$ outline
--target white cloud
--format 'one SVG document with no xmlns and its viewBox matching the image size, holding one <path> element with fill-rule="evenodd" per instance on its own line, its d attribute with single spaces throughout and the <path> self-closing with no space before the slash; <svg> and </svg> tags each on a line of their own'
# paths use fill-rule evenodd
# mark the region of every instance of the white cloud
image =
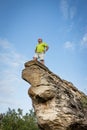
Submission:
<svg viewBox="0 0 87 130">
<path fill-rule="evenodd" d="M 68 24 L 68 28 L 66 28 L 66 30 L 68 33 L 72 31 L 74 24 L 72 21 L 69 26 Z"/>
<path fill-rule="evenodd" d="M 68 41 L 64 43 L 64 48 L 71 50 L 75 49 L 74 48 L 74 44 L 72 42 Z"/>
<path fill-rule="evenodd" d="M 1 47 L 0 56 L 0 63 L 3 64 L 9 65 L 11 67 L 17 67 L 21 64 L 23 63 L 24 58 L 21 54 L 17 53 L 11 43 L 10 43 L 5 39 L 6 40 L 1 40 L 0 38 L 0 49 Z"/>
<path fill-rule="evenodd" d="M 2 40 L 4 39 L 0 39 L 0 47 L 3 47 L 1 48 L 6 49 L 11 48 L 11 46 L 7 40 L 6 39 Z"/>
<path fill-rule="evenodd" d="M 8 100 L 9 96 L 11 98 L 13 94 L 14 96 L 19 86 L 20 84 L 21 86 L 21 80 L 22 82 L 21 76 L 21 72 L 24 66 L 24 63 L 26 59 L 24 56 L 15 51 L 15 50 L 12 44 L 5 39 L 4 41 L 4 39 L 0 39 L 0 51 L 1 49 L 0 54 L 0 72 L 1 70 L 0 79 L 0 98 L 3 98 L 3 100 Z"/>
<path fill-rule="evenodd" d="M 20 75 L 19 71 L 17 71 L 14 67 L 12 68 L 4 68 L 4 70 L 2 70 L 0 80 L 0 87 L 1 85 L 0 90 L 2 96 L 9 96 L 7 95 L 11 96 L 16 90 L 18 84 L 19 86 L 20 80 Z M 12 70 L 13 69 L 15 70 Z"/>
<path fill-rule="evenodd" d="M 70 19 L 73 19 L 76 14 L 76 7 L 74 6 L 73 5 L 70 9 Z"/>
<path fill-rule="evenodd" d="M 5 104 L 10 105 L 15 104 L 13 105 L 17 104 L 18 106 L 17 102 L 13 102 L 13 100 L 9 98 L 8 100 L 2 98 L 1 100 L 0 98 L 0 104 L 4 104 L 7 105 Z"/>
<path fill-rule="evenodd" d="M 87 33 L 85 34 L 84 35 L 81 40 L 78 44 L 76 44 L 70 41 L 66 41 L 64 44 L 64 48 L 70 50 L 75 50 L 77 47 L 78 50 L 82 49 L 81 50 L 85 48 L 87 48 Z"/>
<path fill-rule="evenodd" d="M 63 15 L 66 20 L 68 17 L 68 4 L 67 0 L 61 0 L 60 8 Z"/>
<path fill-rule="evenodd" d="M 8 40 L 4 39 L 0 39 L 0 112 L 2 113 L 7 111 L 8 107 L 12 109 L 14 108 L 15 109 L 22 108 L 25 112 L 26 114 L 27 109 L 32 108 L 32 106 L 31 99 L 30 101 L 27 93 L 28 87 L 27 89 L 27 84 L 23 81 L 21 77 L 22 73 L 22 71 L 24 68 L 24 64 L 28 59 L 28 57 L 23 57 L 25 56 L 17 52 L 12 43 L 11 44 Z"/>
<path fill-rule="evenodd" d="M 87 32 L 83 37 L 81 41 L 81 46 L 85 48 L 87 48 Z"/>
<path fill-rule="evenodd" d="M 69 5 L 69 1 L 67 0 L 61 0 L 60 7 L 60 9 L 62 13 L 64 18 L 66 19 L 71 18 L 69 19 L 73 19 L 76 13 L 76 7 L 74 6 Z"/>
</svg>

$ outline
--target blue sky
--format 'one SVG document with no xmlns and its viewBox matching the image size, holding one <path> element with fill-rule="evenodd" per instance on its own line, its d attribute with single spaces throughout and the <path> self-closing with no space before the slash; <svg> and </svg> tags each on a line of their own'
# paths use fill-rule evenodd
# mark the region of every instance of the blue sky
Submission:
<svg viewBox="0 0 87 130">
<path fill-rule="evenodd" d="M 49 49 L 46 55 L 45 60 L 45 64 L 50 70 L 56 74 L 61 78 L 73 83 L 79 90 L 87 94 L 87 13 L 86 15 L 87 9 L 87 0 L 31 0 L 0 0 L 0 73 L 1 71 L 0 78 L 0 112 L 6 112 L 9 108 L 13 109 L 22 108 L 25 113 L 32 108 L 32 103 L 30 98 L 28 95 L 28 88 L 31 86 L 21 78 L 21 74 L 24 67 L 24 63 L 31 60 L 34 54 L 34 50 L 37 43 L 37 39 L 40 38 L 49 45 Z"/>
</svg>

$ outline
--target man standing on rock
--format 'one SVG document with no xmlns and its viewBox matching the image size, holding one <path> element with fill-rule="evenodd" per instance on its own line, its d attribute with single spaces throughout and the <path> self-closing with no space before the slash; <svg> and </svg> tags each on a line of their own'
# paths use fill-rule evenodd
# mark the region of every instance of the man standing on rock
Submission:
<svg viewBox="0 0 87 130">
<path fill-rule="evenodd" d="M 43 65 L 44 63 L 44 59 L 46 51 L 49 49 L 49 45 L 48 47 L 47 43 L 43 42 L 41 38 L 38 39 L 38 44 L 36 46 L 35 50 L 35 54 L 33 58 L 35 60 L 40 59 L 40 61 Z"/>
</svg>

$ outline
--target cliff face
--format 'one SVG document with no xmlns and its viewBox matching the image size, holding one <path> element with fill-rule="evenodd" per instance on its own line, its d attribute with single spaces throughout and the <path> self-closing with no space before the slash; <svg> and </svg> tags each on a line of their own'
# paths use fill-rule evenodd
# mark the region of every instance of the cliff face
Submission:
<svg viewBox="0 0 87 130">
<path fill-rule="evenodd" d="M 25 68 L 22 72 L 22 78 L 28 82 L 31 86 L 28 91 L 30 98 L 31 96 L 33 106 L 35 111 L 38 123 L 40 130 L 87 130 L 87 114 L 86 116 L 87 111 L 86 111 L 87 109 L 84 109 L 81 100 L 83 98 L 87 98 L 86 95 L 81 92 L 71 83 L 67 81 L 62 79 L 58 76 L 51 72 L 48 68 L 37 61 L 30 61 L 26 63 L 25 64 Z"/>
</svg>

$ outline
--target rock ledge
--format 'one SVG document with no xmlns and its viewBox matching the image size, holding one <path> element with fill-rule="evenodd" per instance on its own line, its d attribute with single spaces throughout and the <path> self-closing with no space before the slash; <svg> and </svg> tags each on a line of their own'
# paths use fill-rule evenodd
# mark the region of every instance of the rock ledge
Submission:
<svg viewBox="0 0 87 130">
<path fill-rule="evenodd" d="M 37 61 L 30 61 L 26 63 L 25 64 L 25 68 L 22 72 L 22 78 L 30 84 L 31 84 L 31 86 L 28 91 L 30 98 L 31 96 L 33 106 L 36 114 L 38 125 L 40 129 L 41 130 L 87 130 L 87 110 L 86 105 L 84 109 L 81 98 L 87 99 L 87 96 L 83 93 L 78 90 L 72 83 L 62 79 L 58 76 L 50 71 L 46 66 Z"/>
</svg>

